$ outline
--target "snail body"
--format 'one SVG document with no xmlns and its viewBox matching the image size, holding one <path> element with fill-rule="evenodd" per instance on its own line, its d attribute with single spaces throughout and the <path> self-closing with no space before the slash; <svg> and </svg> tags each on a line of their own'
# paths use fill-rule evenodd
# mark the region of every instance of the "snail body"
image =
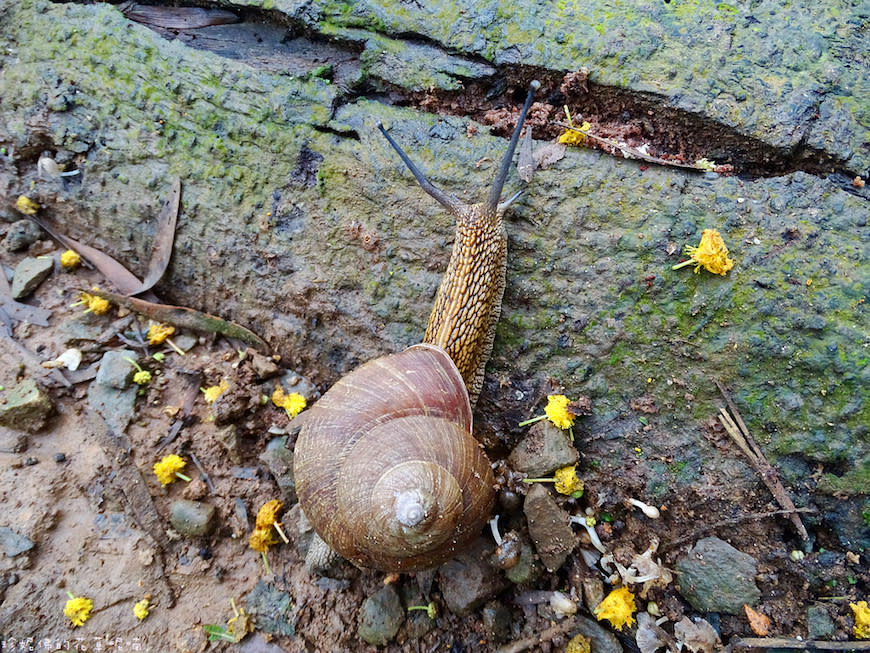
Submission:
<svg viewBox="0 0 870 653">
<path fill-rule="evenodd" d="M 486 201 L 468 206 L 429 183 L 381 125 L 377 125 L 425 191 L 447 208 L 458 219 L 452 257 L 440 285 L 422 344 L 369 362 L 339 380 L 305 415 L 295 447 L 294 473 L 300 506 L 320 539 L 331 549 L 357 565 L 389 571 L 409 571 L 430 568 L 452 557 L 479 533 L 489 517 L 494 501 L 494 478 L 483 448 L 472 435 L 472 408 L 481 389 L 485 365 L 491 352 L 505 284 L 507 241 L 501 215 L 510 203 L 500 204 L 500 196 L 537 82 L 533 82 L 509 145 Z"/>
</svg>

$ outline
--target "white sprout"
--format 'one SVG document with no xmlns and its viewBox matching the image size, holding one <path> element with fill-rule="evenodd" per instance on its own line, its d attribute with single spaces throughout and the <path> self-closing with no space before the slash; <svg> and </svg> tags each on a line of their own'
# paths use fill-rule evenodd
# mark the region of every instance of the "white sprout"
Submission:
<svg viewBox="0 0 870 653">
<path fill-rule="evenodd" d="M 634 498 L 629 498 L 626 502 L 637 507 L 648 517 L 651 519 L 657 519 L 660 517 L 660 513 L 659 509 Z"/>
<path fill-rule="evenodd" d="M 495 515 L 494 518 L 489 521 L 489 523 L 492 534 L 497 546 L 501 546 L 503 540 L 498 530 L 498 525 L 499 515 Z"/>
<path fill-rule="evenodd" d="M 38 172 L 46 175 L 51 178 L 55 178 L 67 176 L 71 176 L 79 174 L 80 170 L 62 171 L 57 163 L 53 158 L 46 156 L 42 156 L 38 161 L 37 166 Z"/>
<path fill-rule="evenodd" d="M 606 550 L 601 541 L 594 527 L 596 522 L 594 517 L 574 516 L 570 516 L 570 522 L 581 525 L 585 528 L 594 547 L 602 553 L 606 553 Z"/>
<path fill-rule="evenodd" d="M 571 616 L 577 612 L 577 604 L 562 592 L 554 591 L 551 596 L 550 601 L 550 605 L 554 612 L 560 617 Z"/>
</svg>

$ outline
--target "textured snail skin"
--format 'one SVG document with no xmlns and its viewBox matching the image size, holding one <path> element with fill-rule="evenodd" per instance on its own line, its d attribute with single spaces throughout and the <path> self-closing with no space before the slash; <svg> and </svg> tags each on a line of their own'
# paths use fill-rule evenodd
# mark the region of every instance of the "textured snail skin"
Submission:
<svg viewBox="0 0 870 653">
<path fill-rule="evenodd" d="M 471 434 L 472 412 L 465 385 L 454 363 L 441 348 L 420 344 L 402 352 L 371 361 L 339 380 L 309 411 L 297 441 L 294 465 L 299 501 L 315 530 L 330 548 L 359 566 L 392 571 L 410 571 L 431 567 L 451 558 L 476 535 L 492 510 L 494 480 L 486 454 Z M 409 526 L 396 519 L 397 507 L 408 494 L 427 497 L 420 522 Z"/>
<path fill-rule="evenodd" d="M 319 537 L 329 548 L 359 566 L 394 572 L 431 568 L 451 558 L 476 536 L 488 519 L 495 499 L 494 480 L 488 458 L 472 434 L 472 408 L 482 387 L 484 369 L 491 352 L 505 284 L 507 240 L 502 218 L 506 205 L 499 202 L 524 120 L 539 84 L 533 81 L 515 130 L 486 201 L 470 206 L 431 185 L 382 126 L 378 127 L 424 189 L 457 218 L 456 237 L 451 259 L 436 297 L 423 344 L 371 361 L 342 378 L 305 414 L 295 448 L 294 473 L 300 506 Z M 322 560 L 322 545 L 313 545 L 306 564 L 311 571 L 313 559 Z"/>
</svg>

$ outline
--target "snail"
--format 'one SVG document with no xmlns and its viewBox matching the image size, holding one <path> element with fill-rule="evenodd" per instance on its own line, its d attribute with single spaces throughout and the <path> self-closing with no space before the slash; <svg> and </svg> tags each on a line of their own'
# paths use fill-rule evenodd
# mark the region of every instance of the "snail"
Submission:
<svg viewBox="0 0 870 653">
<path fill-rule="evenodd" d="M 306 562 L 309 569 L 325 567 L 330 549 L 360 567 L 396 572 L 429 569 L 451 558 L 473 539 L 487 522 L 494 502 L 494 480 L 489 459 L 472 433 L 472 409 L 482 388 L 484 369 L 491 352 L 505 284 L 507 242 L 502 215 L 513 199 L 500 203 L 501 194 L 525 118 L 539 83 L 533 80 L 509 144 L 486 200 L 469 206 L 431 184 L 379 122 L 378 127 L 423 189 L 457 217 L 456 236 L 451 258 L 438 291 L 422 344 L 368 362 L 342 378 L 305 414 L 295 447 L 294 474 L 300 506 L 317 535 Z"/>
</svg>

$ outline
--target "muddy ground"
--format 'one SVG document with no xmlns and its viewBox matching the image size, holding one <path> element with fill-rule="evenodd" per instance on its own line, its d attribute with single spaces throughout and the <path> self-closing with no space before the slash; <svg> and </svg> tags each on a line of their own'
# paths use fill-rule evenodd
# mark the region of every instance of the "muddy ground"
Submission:
<svg viewBox="0 0 870 653">
<path fill-rule="evenodd" d="M 200 335 L 184 357 L 166 345 L 150 347 L 138 343 L 147 321 L 116 306 L 103 316 L 83 313 L 78 290 L 105 283 L 95 270 L 61 271 L 58 267 L 28 302 L 52 312 L 47 328 L 21 322 L 0 339 L 0 382 L 7 390 L 22 379 L 33 378 L 47 391 L 57 412 L 40 432 L 30 435 L 9 428 L 0 429 L 0 487 L 3 509 L 2 524 L 33 542 L 33 549 L 1 560 L 0 630 L 6 641 L 110 650 L 197 651 L 229 645 L 208 642 L 204 625 L 225 626 L 233 616 L 232 600 L 250 616 L 254 633 L 242 640 L 243 650 L 329 651 L 374 649 L 357 638 L 358 613 L 363 602 L 390 581 L 406 603 L 433 601 L 438 616 L 421 627 L 419 617 L 407 618 L 387 650 L 487 651 L 518 642 L 538 651 L 564 650 L 569 636 L 577 632 L 560 620 L 549 605 L 550 590 L 561 590 L 579 605 L 579 614 L 588 617 L 594 605 L 584 604 L 582 587 L 600 583 L 605 574 L 582 563 L 581 549 L 592 550 L 585 535 L 561 568 L 515 585 L 502 581 L 471 613 L 460 617 L 446 609 L 439 573 L 392 577 L 343 565 L 334 579 L 310 577 L 302 566 L 302 552 L 307 543 L 294 509 L 283 520 L 291 542 L 268 551 L 269 574 L 260 556 L 246 545 L 256 511 L 264 502 L 282 496 L 274 477 L 259 458 L 270 441 L 286 432 L 288 415 L 263 399 L 275 382 L 259 378 L 252 351 L 221 338 Z M 754 558 L 761 597 L 755 609 L 771 618 L 770 636 L 809 638 L 808 607 L 829 615 L 833 630 L 825 639 L 852 640 L 851 602 L 867 597 L 869 578 L 867 553 L 845 545 L 831 533 L 813 504 L 803 516 L 812 540 L 804 543 L 760 480 L 729 482 L 727 468 L 746 464 L 722 430 L 713 420 L 705 437 L 720 450 L 721 470 L 686 490 L 664 492 L 661 518 L 652 521 L 622 502 L 644 486 L 633 472 L 641 448 L 586 432 L 578 421 L 579 472 L 587 485 L 583 498 L 557 497 L 562 507 L 575 514 L 587 506 L 611 519 L 598 528 L 607 549 L 626 565 L 656 539 L 663 565 L 671 569 L 698 538 L 716 535 Z M 127 431 L 111 429 L 89 399 L 89 387 L 104 351 L 131 347 L 154 378 L 139 391 Z M 638 600 L 641 611 L 653 602 L 667 629 L 684 616 L 708 618 L 725 644 L 754 634 L 745 615 L 700 615 L 677 590 L 678 578 Z M 214 532 L 204 537 L 181 537 L 169 524 L 170 503 L 181 498 L 200 500 L 217 508 Z M 527 541 L 527 529 L 520 505 L 506 490 L 527 491 L 501 460 L 500 530 L 515 530 Z M 152 472 L 153 463 L 170 452 L 183 455 L 191 481 L 162 486 Z M 93 600 L 93 615 L 82 627 L 73 627 L 63 613 L 68 592 Z M 43 369 L 39 364 L 63 353 L 72 342 L 86 353 L 79 371 Z M 3 265 L 9 269 L 27 254 L 59 257 L 60 250 L 47 240 L 39 240 L 26 252 L 0 254 Z M 219 404 L 208 405 L 201 389 L 224 380 L 231 386 Z M 133 605 L 150 596 L 151 614 L 141 622 L 134 616 Z M 620 632 L 615 631 L 625 650 L 635 650 L 633 629 Z M 496 544 L 486 532 L 480 543 L 487 555 L 495 554 Z M 216 421 L 228 420 L 237 425 L 237 442 Z M 549 640 L 537 646 L 533 639 L 545 631 Z"/>
</svg>

